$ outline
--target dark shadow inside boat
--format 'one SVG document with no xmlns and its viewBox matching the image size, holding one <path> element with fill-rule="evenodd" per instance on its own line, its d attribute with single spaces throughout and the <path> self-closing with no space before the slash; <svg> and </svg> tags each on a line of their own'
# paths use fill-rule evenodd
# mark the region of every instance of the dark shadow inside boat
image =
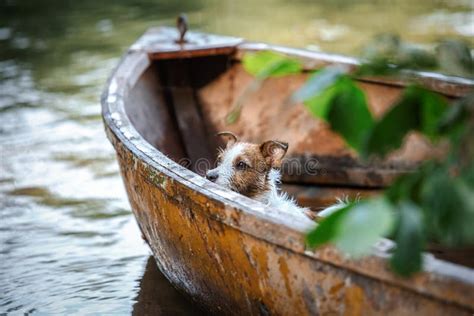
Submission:
<svg viewBox="0 0 474 316">
<path fill-rule="evenodd" d="M 213 162 L 213 157 L 218 144 L 208 135 L 214 135 L 217 131 L 203 121 L 202 115 L 197 96 L 197 90 L 211 82 L 230 67 L 231 59 L 227 54 L 207 57 L 201 57 L 186 59 L 174 59 L 155 61 L 144 73 L 131 91 L 125 104 L 127 113 L 132 123 L 137 130 L 149 143 L 176 162 L 189 162 L 188 168 L 197 172 L 196 164 L 197 160 L 207 159 Z"/>
<path fill-rule="evenodd" d="M 192 315 L 208 315 L 194 304 L 184 295 L 172 286 L 172 285 L 160 271 L 152 255 L 148 257 L 144 273 L 139 285 L 140 289 L 133 308 L 132 315 L 179 315 L 183 316 Z"/>
</svg>

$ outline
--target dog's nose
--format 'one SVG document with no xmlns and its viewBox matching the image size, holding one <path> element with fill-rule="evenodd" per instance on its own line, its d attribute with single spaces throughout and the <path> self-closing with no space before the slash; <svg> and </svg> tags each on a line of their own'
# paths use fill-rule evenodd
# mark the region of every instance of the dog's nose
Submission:
<svg viewBox="0 0 474 316">
<path fill-rule="evenodd" d="M 218 176 L 219 175 L 215 172 L 209 171 L 206 173 L 206 178 L 211 181 L 214 182 L 217 180 Z"/>
</svg>

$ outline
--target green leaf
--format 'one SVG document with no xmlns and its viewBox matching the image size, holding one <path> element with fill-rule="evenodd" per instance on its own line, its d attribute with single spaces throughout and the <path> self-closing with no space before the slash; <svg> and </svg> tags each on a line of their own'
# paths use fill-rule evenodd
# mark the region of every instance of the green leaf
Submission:
<svg viewBox="0 0 474 316">
<path fill-rule="evenodd" d="M 456 246 L 470 246 L 474 245 L 474 230 L 471 223 L 474 223 L 474 189 L 471 184 L 466 181 L 462 178 L 458 178 L 454 180 L 454 187 L 456 191 L 459 198 L 459 204 L 457 205 L 458 209 L 455 213 L 459 213 L 457 221 L 454 224 L 452 228 L 453 232 L 457 227 L 458 233 L 457 233 L 459 239 L 453 238 L 452 243 L 449 240 L 447 244 L 452 244 Z M 450 210 L 453 212 L 453 209 Z"/>
<path fill-rule="evenodd" d="M 440 95 L 427 90 L 422 89 L 418 89 L 418 97 L 421 108 L 419 109 L 421 113 L 420 118 L 421 118 L 420 125 L 418 129 L 420 131 L 431 139 L 434 140 L 439 137 L 438 130 L 439 123 L 448 107 L 447 102 Z"/>
<path fill-rule="evenodd" d="M 438 123 L 438 132 L 442 134 L 449 134 L 453 142 L 465 128 L 466 122 L 469 118 L 474 116 L 474 93 L 471 93 L 451 104 L 443 114 Z"/>
<path fill-rule="evenodd" d="M 437 62 L 436 58 L 433 53 L 428 51 L 429 50 L 422 49 L 410 44 L 402 44 L 400 48 L 394 61 L 395 64 L 403 68 L 412 69 L 431 69 L 437 66 Z"/>
<path fill-rule="evenodd" d="M 469 176 L 466 176 L 454 178 L 450 176 L 448 170 L 441 168 L 431 173 L 423 187 L 422 195 L 423 199 L 423 206 L 427 215 L 427 225 L 429 236 L 447 246 L 459 247 L 474 244 L 474 229 L 472 229 L 472 223 L 474 223 L 474 190 L 467 180 Z"/>
<path fill-rule="evenodd" d="M 259 73 L 258 73 L 256 77 L 262 79 L 270 77 L 279 77 L 288 75 L 293 74 L 300 73 L 302 69 L 301 65 L 297 61 L 289 59 L 283 59 L 285 60 L 276 61 L 273 63 L 268 65 L 268 67 L 264 69 Z"/>
<path fill-rule="evenodd" d="M 335 66 L 330 66 L 332 67 L 327 67 L 315 73 L 309 77 L 306 81 L 291 97 L 293 102 L 303 102 L 311 99 L 319 95 L 332 85 L 335 84 L 340 77 L 347 72 L 346 68 Z"/>
<path fill-rule="evenodd" d="M 474 190 L 474 161 L 471 161 L 470 165 L 467 166 L 463 171 L 462 176 L 461 176 L 463 180 L 471 189 L 472 190 Z"/>
<path fill-rule="evenodd" d="M 401 69 L 396 65 L 390 64 L 388 60 L 384 58 L 376 58 L 378 59 L 369 60 L 362 63 L 357 69 L 353 75 L 357 77 L 370 76 L 390 76 L 395 75 L 399 73 Z"/>
<path fill-rule="evenodd" d="M 259 73 L 264 69 L 268 67 L 268 65 L 273 63 L 282 59 L 282 56 L 271 51 L 260 51 L 255 53 L 246 53 L 243 57 L 242 63 L 245 70 L 252 75 L 255 76 Z"/>
<path fill-rule="evenodd" d="M 403 97 L 378 121 L 377 121 L 368 138 L 364 152 L 364 156 L 369 156 L 370 154 L 374 154 L 382 156 L 386 155 L 389 151 L 400 147 L 405 136 L 410 130 L 416 129 L 419 124 L 419 120 L 415 108 L 415 98 L 410 91 L 406 91 Z"/>
<path fill-rule="evenodd" d="M 396 247 L 390 262 L 393 270 L 401 276 L 409 276 L 421 269 L 422 265 L 422 250 L 424 245 L 423 222 L 423 215 L 421 209 L 411 202 L 406 201 L 399 203 L 398 221 L 396 227 L 395 235 Z"/>
<path fill-rule="evenodd" d="M 344 79 L 339 82 L 339 91 L 332 100 L 332 105 L 329 110 L 327 115 L 328 121 L 331 126 L 332 130 L 341 135 L 350 146 L 360 152 L 365 142 L 366 136 L 373 127 L 374 121 L 368 107 L 364 92 L 355 85 L 353 81 L 346 79 Z"/>
<path fill-rule="evenodd" d="M 317 94 L 311 98 L 305 101 L 304 104 L 311 114 L 316 117 L 327 121 L 328 113 L 332 104 L 331 102 L 337 93 L 339 93 L 339 86 L 335 84 Z"/>
<path fill-rule="evenodd" d="M 357 70 L 357 75 L 391 75 L 404 68 L 415 69 L 421 69 L 432 68 L 437 65 L 437 61 L 433 53 L 428 50 L 421 48 L 416 45 L 402 42 L 398 35 L 387 33 L 376 36 L 363 50 L 363 56 L 367 61 Z"/>
<path fill-rule="evenodd" d="M 437 131 L 439 122 L 447 106 L 446 101 L 436 94 L 419 87 L 412 86 L 407 88 L 401 98 L 375 125 L 368 136 L 367 140 L 363 149 L 363 156 L 367 157 L 372 154 L 383 156 L 392 150 L 399 148 L 402 144 L 406 134 L 413 130 L 420 131 L 434 140 L 438 135 Z"/>
<path fill-rule="evenodd" d="M 307 244 L 311 247 L 315 247 L 320 246 L 333 240 L 337 235 L 339 231 L 339 227 L 342 220 L 345 217 L 352 205 L 348 205 L 348 206 L 341 208 L 322 220 L 315 229 L 308 233 L 306 237 Z"/>
<path fill-rule="evenodd" d="M 245 54 L 243 58 L 243 66 L 246 71 L 261 80 L 270 77 L 278 77 L 302 72 L 302 66 L 300 62 L 280 54 L 270 51 L 261 51 L 253 54 Z"/>
<path fill-rule="evenodd" d="M 369 201 L 350 204 L 333 213 L 326 218 L 312 231 L 307 236 L 307 242 L 309 246 L 319 246 L 328 243 L 332 243 L 346 253 L 353 256 L 357 257 L 370 252 L 372 246 L 376 243 L 378 239 L 391 231 L 393 224 L 393 212 L 390 204 L 383 198 L 379 198 Z"/>
<path fill-rule="evenodd" d="M 334 241 L 337 247 L 346 253 L 354 257 L 358 257 L 370 253 L 373 245 L 382 237 L 387 235 L 393 228 L 393 213 L 392 206 L 383 197 L 355 204 L 341 221 L 338 230 L 338 234 Z"/>
<path fill-rule="evenodd" d="M 385 191 L 385 196 L 393 203 L 391 204 L 396 204 L 403 200 L 407 200 L 408 199 L 417 204 L 421 203 L 421 192 L 424 181 L 427 176 L 432 170 L 432 163 L 426 163 L 421 166 L 419 170 L 409 173 L 403 175 L 397 178 L 391 186 Z"/>
<path fill-rule="evenodd" d="M 348 77 L 343 73 L 346 71 L 340 68 L 332 67 L 323 70 L 313 75 L 304 86 L 294 94 L 292 98 L 297 101 L 303 101 L 310 112 L 315 116 L 324 120 L 329 123 L 332 129 L 343 137 L 350 146 L 359 151 L 364 143 L 367 133 L 372 129 L 374 122 L 366 101 L 365 95 L 361 89 Z"/>
<path fill-rule="evenodd" d="M 462 125 L 467 118 L 468 118 L 468 114 L 465 107 L 463 102 L 457 102 L 453 103 L 444 114 L 442 118 L 440 119 L 438 128 L 441 132 L 448 133 L 452 130 L 457 128 L 457 126 Z"/>
</svg>

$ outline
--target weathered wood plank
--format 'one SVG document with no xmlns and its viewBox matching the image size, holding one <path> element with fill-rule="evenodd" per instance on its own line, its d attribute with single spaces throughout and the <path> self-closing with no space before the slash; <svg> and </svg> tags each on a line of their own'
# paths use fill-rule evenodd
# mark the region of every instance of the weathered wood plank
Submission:
<svg viewBox="0 0 474 316">
<path fill-rule="evenodd" d="M 190 160 L 190 169 L 201 175 L 203 175 L 210 166 L 204 162 L 212 162 L 212 155 L 208 143 L 202 118 L 198 110 L 198 106 L 194 91 L 189 74 L 189 61 L 184 59 L 168 60 L 158 65 L 161 67 L 164 74 L 165 87 L 170 96 L 170 100 L 174 109 L 174 113 L 187 156 Z"/>
<path fill-rule="evenodd" d="M 134 44 L 130 48 L 131 51 L 146 51 L 152 60 L 169 59 L 174 59 L 178 58 L 182 59 L 202 56 L 225 55 L 229 55 L 234 53 L 237 45 L 243 42 L 241 38 L 226 36 L 209 34 L 197 32 L 187 32 L 185 38 L 185 43 L 178 43 L 179 33 L 176 29 L 167 27 L 161 27 L 159 28 L 151 28 Z"/>
<path fill-rule="evenodd" d="M 134 87 L 127 96 L 126 103 L 126 110 L 132 123 L 140 134 L 151 144 L 162 151 L 165 154 L 174 160 L 177 161 L 185 157 L 184 149 L 181 140 L 181 136 L 164 98 L 162 86 L 155 68 L 150 66 L 142 75 Z"/>
</svg>

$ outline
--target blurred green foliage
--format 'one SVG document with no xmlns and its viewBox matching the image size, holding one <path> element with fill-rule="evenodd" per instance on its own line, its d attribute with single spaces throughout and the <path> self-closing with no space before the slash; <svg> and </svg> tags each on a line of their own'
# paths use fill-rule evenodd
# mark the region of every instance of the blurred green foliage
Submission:
<svg viewBox="0 0 474 316">
<path fill-rule="evenodd" d="M 472 64 L 463 52 L 462 46 L 457 42 L 444 42 L 437 47 L 442 57 L 429 56 L 420 50 L 402 45 L 397 37 L 386 37 L 378 38 L 377 44 L 367 47 L 367 58 L 356 71 L 352 72 L 340 66 L 330 66 L 313 73 L 308 79 L 291 97 L 292 102 L 302 102 L 314 116 L 325 121 L 336 132 L 364 159 L 383 157 L 401 146 L 406 135 L 412 131 L 418 131 L 434 142 L 444 139 L 450 140 L 450 153 L 443 161 L 435 160 L 425 162 L 418 170 L 400 177 L 379 197 L 357 202 L 351 202 L 324 218 L 307 237 L 308 244 L 313 247 L 331 243 L 350 255 L 358 257 L 369 253 L 374 243 L 382 236 L 391 237 L 397 245 L 391 258 L 391 268 L 401 276 L 409 276 L 422 269 L 422 251 L 428 241 L 451 247 L 474 245 L 474 141 L 474 98 L 472 94 L 449 106 L 445 98 L 416 84 L 409 85 L 403 92 L 401 96 L 381 118 L 375 119 L 370 112 L 364 92 L 355 84 L 355 78 L 365 75 L 393 75 L 402 73 L 406 67 L 452 64 L 470 73 L 465 67 Z M 246 55 L 243 61 L 245 69 L 261 82 L 269 77 L 294 74 L 302 69 L 296 60 L 271 52 L 261 52 Z"/>
<path fill-rule="evenodd" d="M 445 74 L 466 77 L 474 77 L 474 65 L 469 46 L 466 42 L 453 39 L 441 41 L 432 49 L 423 48 L 413 44 L 403 42 L 397 35 L 391 34 L 380 34 L 364 47 L 362 55 L 364 62 L 358 70 L 356 74 L 361 76 L 378 75 L 393 75 L 404 69 L 425 70 L 436 70 Z"/>
</svg>

